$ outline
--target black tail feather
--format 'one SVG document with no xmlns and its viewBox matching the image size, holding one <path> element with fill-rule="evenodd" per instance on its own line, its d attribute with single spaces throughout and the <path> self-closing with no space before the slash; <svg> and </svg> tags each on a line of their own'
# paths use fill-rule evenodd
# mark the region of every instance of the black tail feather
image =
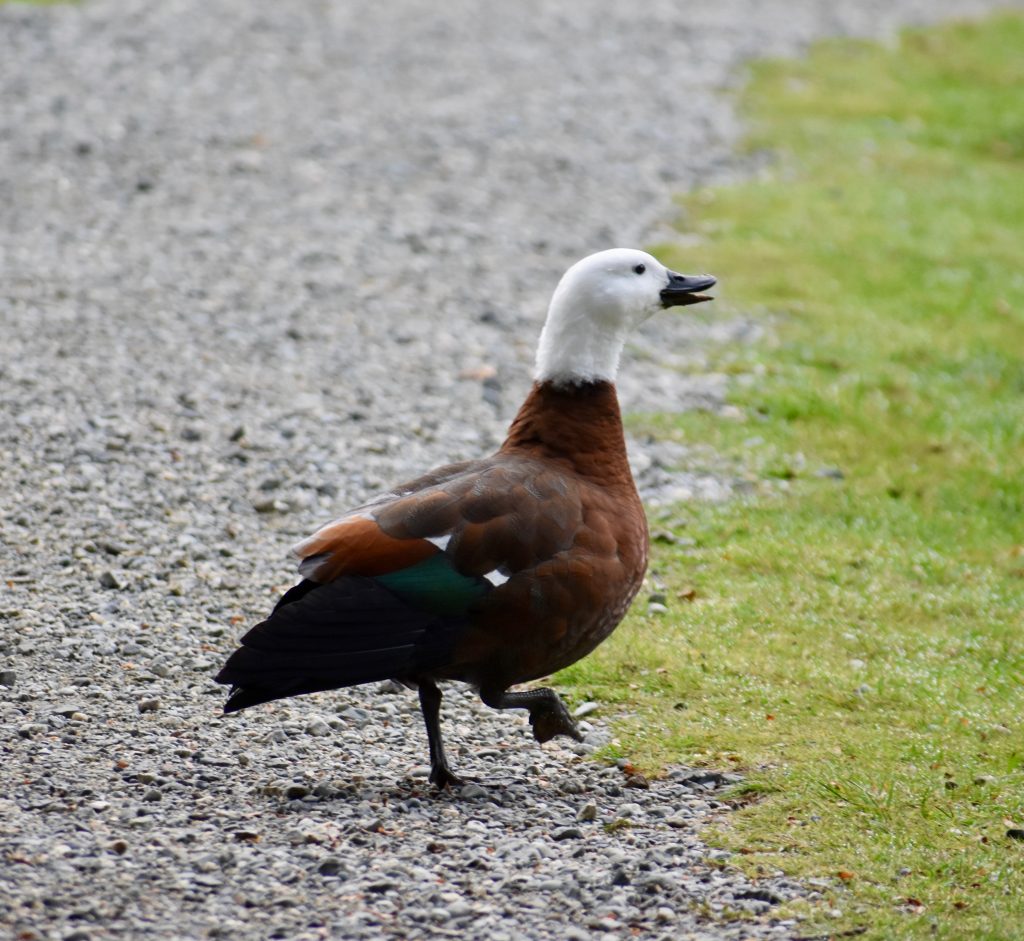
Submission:
<svg viewBox="0 0 1024 941">
<path fill-rule="evenodd" d="M 251 706 L 271 701 L 280 697 L 272 690 L 256 686 L 252 687 L 233 687 L 230 695 L 223 707 L 224 714 L 229 714 Z"/>
<path fill-rule="evenodd" d="M 463 620 L 416 611 L 371 578 L 351 576 L 321 586 L 307 580 L 295 586 L 281 598 L 270 617 L 250 630 L 215 679 L 234 687 L 223 711 L 228 713 L 275 699 L 415 674 L 448 663 Z"/>
<path fill-rule="evenodd" d="M 278 600 L 272 612 L 276 613 L 280 608 L 300 600 L 311 591 L 319 587 L 317 583 L 308 579 L 304 579 L 286 591 Z"/>
</svg>

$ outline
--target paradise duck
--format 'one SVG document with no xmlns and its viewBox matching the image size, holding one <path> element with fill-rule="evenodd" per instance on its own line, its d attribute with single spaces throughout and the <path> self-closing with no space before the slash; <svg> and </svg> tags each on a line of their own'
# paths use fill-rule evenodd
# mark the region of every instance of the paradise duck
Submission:
<svg viewBox="0 0 1024 941">
<path fill-rule="evenodd" d="M 499 450 L 490 457 L 445 466 L 402 485 L 330 522 L 294 548 L 303 580 L 282 595 L 269 617 L 248 632 L 215 679 L 234 687 L 223 709 L 227 713 L 279 698 L 390 679 L 418 689 L 432 758 L 430 781 L 440 788 L 461 783 L 446 760 L 439 719 L 441 697 L 438 681 L 456 680 L 471 684 L 489 707 L 527 709 L 536 739 L 542 743 L 557 735 L 582 738 L 560 697 L 550 688 L 510 691 L 510 687 L 554 673 L 588 654 L 617 627 L 642 583 L 648 556 L 648 531 L 644 512 L 629 468 L 614 380 L 627 333 L 659 309 L 701 303 L 714 277 L 677 275 L 644 251 L 615 249 L 589 255 L 568 269 L 554 292 L 539 343 L 534 384 Z"/>
</svg>

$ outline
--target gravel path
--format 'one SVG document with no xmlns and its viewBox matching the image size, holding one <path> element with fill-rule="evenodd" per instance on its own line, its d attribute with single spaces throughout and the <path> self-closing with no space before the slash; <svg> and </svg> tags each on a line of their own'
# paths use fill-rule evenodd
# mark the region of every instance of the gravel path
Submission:
<svg viewBox="0 0 1024 941">
<path fill-rule="evenodd" d="M 809 891 L 770 874 L 755 884 L 736 875 L 695 836 L 719 805 L 720 776 L 679 770 L 645 790 L 623 770 L 595 765 L 584 756 L 607 738 L 605 712 L 590 714 L 588 746 L 535 745 L 519 714 L 495 715 L 455 689 L 446 698 L 446 731 L 457 766 L 483 782 L 435 800 L 425 789 L 425 742 L 414 698 L 387 688 L 318 695 L 222 720 L 212 675 L 238 635 L 293 578 L 285 547 L 348 503 L 428 465 L 492 448 L 523 393 L 546 299 L 563 267 L 584 253 L 615 244 L 649 244 L 671 214 L 671 192 L 734 173 L 735 118 L 721 94 L 749 56 L 794 52 L 820 34 L 882 34 L 901 23 L 992 7 L 981 0 L 865 0 L 857 4 L 749 0 L 631 5 L 603 0 L 470 4 L 114 0 L 42 9 L 0 5 L 0 732 L 0 936 L 23 939 L 186 938 L 790 938 L 797 929 L 771 916 L 777 901 Z M 709 345 L 754 337 L 758 326 L 721 306 L 713 325 L 666 317 L 650 326 L 625 363 L 623 397 L 629 408 L 722 408 L 723 379 L 701 369 Z M 707 455 L 641 441 L 635 460 L 650 499 L 724 498 L 735 484 Z"/>
</svg>

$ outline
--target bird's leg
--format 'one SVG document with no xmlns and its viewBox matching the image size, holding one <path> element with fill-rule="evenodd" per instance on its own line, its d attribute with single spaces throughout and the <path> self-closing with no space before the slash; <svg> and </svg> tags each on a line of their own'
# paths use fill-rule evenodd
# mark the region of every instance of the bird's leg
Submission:
<svg viewBox="0 0 1024 941">
<path fill-rule="evenodd" d="M 442 694 L 439 688 L 432 680 L 425 678 L 417 678 L 420 703 L 427 731 L 431 762 L 430 782 L 440 789 L 462 785 L 463 781 L 453 773 L 447 762 L 440 725 L 440 709 Z"/>
<path fill-rule="evenodd" d="M 565 735 L 577 741 L 583 741 L 583 737 L 558 694 L 551 688 L 539 688 L 534 690 L 510 692 L 506 691 L 481 690 L 481 697 L 488 706 L 498 709 L 515 708 L 524 708 L 529 710 L 531 724 L 536 740 L 543 743 L 559 735 Z"/>
</svg>

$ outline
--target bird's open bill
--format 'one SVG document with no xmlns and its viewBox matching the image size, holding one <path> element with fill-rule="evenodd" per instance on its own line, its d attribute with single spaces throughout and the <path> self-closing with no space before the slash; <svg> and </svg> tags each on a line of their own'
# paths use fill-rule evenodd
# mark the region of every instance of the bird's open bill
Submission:
<svg viewBox="0 0 1024 941">
<path fill-rule="evenodd" d="M 660 293 L 663 307 L 686 306 L 712 300 L 710 296 L 699 293 L 714 286 L 716 282 L 715 277 L 708 275 L 684 275 L 669 270 L 669 283 Z"/>
</svg>

